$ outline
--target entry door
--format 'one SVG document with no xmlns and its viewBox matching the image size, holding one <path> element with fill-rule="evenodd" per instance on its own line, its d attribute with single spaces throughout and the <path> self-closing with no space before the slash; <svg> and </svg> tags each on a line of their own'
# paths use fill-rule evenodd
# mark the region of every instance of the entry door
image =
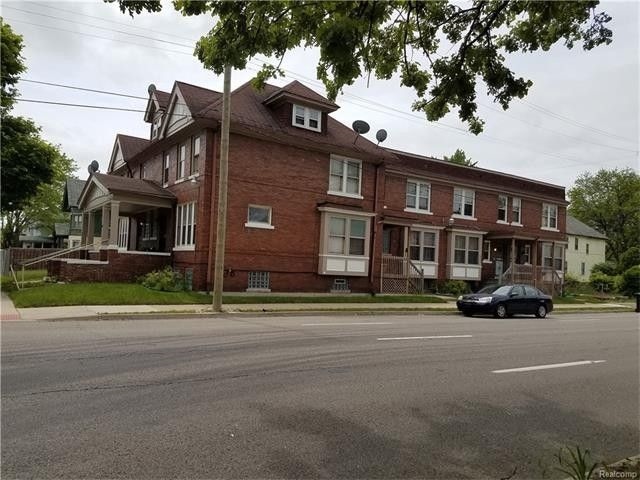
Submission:
<svg viewBox="0 0 640 480">
<path fill-rule="evenodd" d="M 120 216 L 118 223 L 118 248 L 121 249 L 127 250 L 128 246 L 129 232 L 129 217 L 124 217 Z"/>
</svg>

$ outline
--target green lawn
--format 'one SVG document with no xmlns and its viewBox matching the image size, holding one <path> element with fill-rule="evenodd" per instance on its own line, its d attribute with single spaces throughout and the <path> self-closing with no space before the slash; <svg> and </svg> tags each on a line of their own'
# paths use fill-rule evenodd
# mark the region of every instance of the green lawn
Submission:
<svg viewBox="0 0 640 480">
<path fill-rule="evenodd" d="M 81 305 L 169 305 L 192 304 L 208 304 L 213 301 L 210 295 L 194 292 L 163 292 L 150 290 L 138 284 L 110 283 L 79 283 L 75 284 L 50 284 L 8 292 L 17 308 Z M 376 296 L 360 295 L 293 296 L 279 295 L 225 295 L 222 303 L 229 304 L 318 303 L 446 303 L 441 298 L 424 295 L 380 295 Z"/>
<path fill-rule="evenodd" d="M 46 269 L 42 270 L 24 270 L 24 282 L 33 282 L 42 281 L 47 274 L 47 270 Z M 0 287 L 3 291 L 12 290 L 16 288 L 15 282 L 12 275 L 10 274 L 0 276 Z M 16 275 L 18 282 L 23 282 L 22 274 L 22 270 L 16 270 Z"/>
</svg>

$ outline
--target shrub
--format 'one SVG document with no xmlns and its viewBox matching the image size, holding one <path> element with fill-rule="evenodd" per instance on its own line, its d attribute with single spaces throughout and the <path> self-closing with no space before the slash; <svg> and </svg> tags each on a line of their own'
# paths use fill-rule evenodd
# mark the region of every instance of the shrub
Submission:
<svg viewBox="0 0 640 480">
<path fill-rule="evenodd" d="M 636 293 L 640 292 L 640 265 L 635 265 L 624 272 L 620 277 L 619 287 L 619 291 L 624 294 L 630 296 L 634 295 Z"/>
<path fill-rule="evenodd" d="M 182 276 L 177 272 L 175 272 L 168 266 L 163 269 L 154 271 L 142 276 L 137 280 L 145 287 L 153 290 L 175 292 L 184 290 L 184 281 Z"/>
<path fill-rule="evenodd" d="M 467 293 L 470 291 L 469 285 L 465 281 L 459 280 L 448 280 L 441 285 L 440 290 L 441 292 L 451 294 L 455 296 L 458 296 L 462 294 Z"/>
<path fill-rule="evenodd" d="M 617 279 L 617 277 L 613 275 L 609 275 L 599 272 L 592 272 L 590 276 L 589 282 L 594 289 L 598 292 L 611 292 L 615 291 Z"/>
<path fill-rule="evenodd" d="M 616 263 L 612 261 L 606 261 L 594 265 L 591 270 L 591 274 L 600 273 L 611 276 L 618 274 L 618 269 Z"/>
<path fill-rule="evenodd" d="M 633 246 L 621 255 L 619 263 L 619 268 L 621 273 L 625 272 L 635 266 L 640 264 L 640 246 Z"/>
</svg>

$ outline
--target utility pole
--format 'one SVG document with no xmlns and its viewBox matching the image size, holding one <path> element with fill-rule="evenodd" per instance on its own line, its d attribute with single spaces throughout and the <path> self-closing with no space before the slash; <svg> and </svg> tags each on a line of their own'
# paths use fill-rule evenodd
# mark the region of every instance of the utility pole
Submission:
<svg viewBox="0 0 640 480">
<path fill-rule="evenodd" d="M 230 99 L 231 77 L 231 66 L 227 64 L 224 69 L 223 106 L 221 129 L 221 136 L 219 168 L 218 212 L 217 220 L 214 275 L 213 298 L 213 312 L 222 312 L 222 296 L 224 276 L 224 265 L 226 230 L 227 202 L 228 172 L 229 132 L 230 128 Z"/>
</svg>

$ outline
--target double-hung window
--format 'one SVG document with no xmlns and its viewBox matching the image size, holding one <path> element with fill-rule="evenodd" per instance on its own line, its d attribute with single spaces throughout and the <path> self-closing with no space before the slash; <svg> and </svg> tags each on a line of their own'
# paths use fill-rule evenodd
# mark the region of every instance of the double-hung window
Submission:
<svg viewBox="0 0 640 480">
<path fill-rule="evenodd" d="M 163 185 L 167 185 L 169 181 L 169 173 L 170 161 L 170 157 L 169 153 L 165 153 L 163 163 Z"/>
<path fill-rule="evenodd" d="M 480 238 L 476 236 L 472 236 L 456 234 L 454 240 L 454 264 L 461 264 L 478 265 L 480 256 Z"/>
<path fill-rule="evenodd" d="M 195 244 L 196 220 L 196 203 L 194 202 L 178 205 L 176 211 L 176 226 L 175 247 L 193 247 Z"/>
<path fill-rule="evenodd" d="M 472 190 L 454 187 L 453 210 L 453 214 L 465 217 L 473 218 L 475 209 L 475 192 Z"/>
<path fill-rule="evenodd" d="M 321 131 L 321 111 L 300 105 L 293 105 L 292 125 L 298 127 L 304 128 L 315 131 Z"/>
<path fill-rule="evenodd" d="M 405 210 L 426 213 L 430 213 L 430 185 L 429 183 L 412 180 L 408 180 L 406 187 L 406 206 Z"/>
<path fill-rule="evenodd" d="M 329 238 L 327 250 L 329 254 L 357 256 L 365 256 L 366 221 L 358 219 L 344 217 L 332 216 L 329 220 Z"/>
<path fill-rule="evenodd" d="M 409 253 L 411 260 L 425 262 L 436 262 L 436 232 L 414 230 L 410 231 L 409 244 Z"/>
<path fill-rule="evenodd" d="M 543 204 L 541 225 L 543 229 L 557 230 L 557 205 L 547 204 Z"/>
<path fill-rule="evenodd" d="M 507 222 L 507 215 L 508 197 L 504 195 L 498 195 L 498 222 Z"/>
<path fill-rule="evenodd" d="M 362 161 L 332 155 L 330 161 L 330 168 L 329 191 L 327 193 L 361 198 L 360 194 L 361 184 Z"/>
<path fill-rule="evenodd" d="M 548 243 L 542 245 L 543 266 L 549 268 L 553 268 L 558 271 L 561 271 L 563 268 L 563 254 L 564 248 L 560 245 L 555 245 L 552 249 L 552 244 Z"/>
<path fill-rule="evenodd" d="M 178 148 L 177 174 L 177 179 L 181 179 L 184 178 L 185 174 L 186 151 L 186 144 L 181 144 Z"/>
<path fill-rule="evenodd" d="M 200 135 L 192 138 L 191 152 L 190 175 L 198 173 L 199 164 L 200 146 Z"/>
<path fill-rule="evenodd" d="M 512 198 L 512 224 L 520 225 L 522 223 L 521 220 L 521 199 L 519 198 Z"/>
</svg>

